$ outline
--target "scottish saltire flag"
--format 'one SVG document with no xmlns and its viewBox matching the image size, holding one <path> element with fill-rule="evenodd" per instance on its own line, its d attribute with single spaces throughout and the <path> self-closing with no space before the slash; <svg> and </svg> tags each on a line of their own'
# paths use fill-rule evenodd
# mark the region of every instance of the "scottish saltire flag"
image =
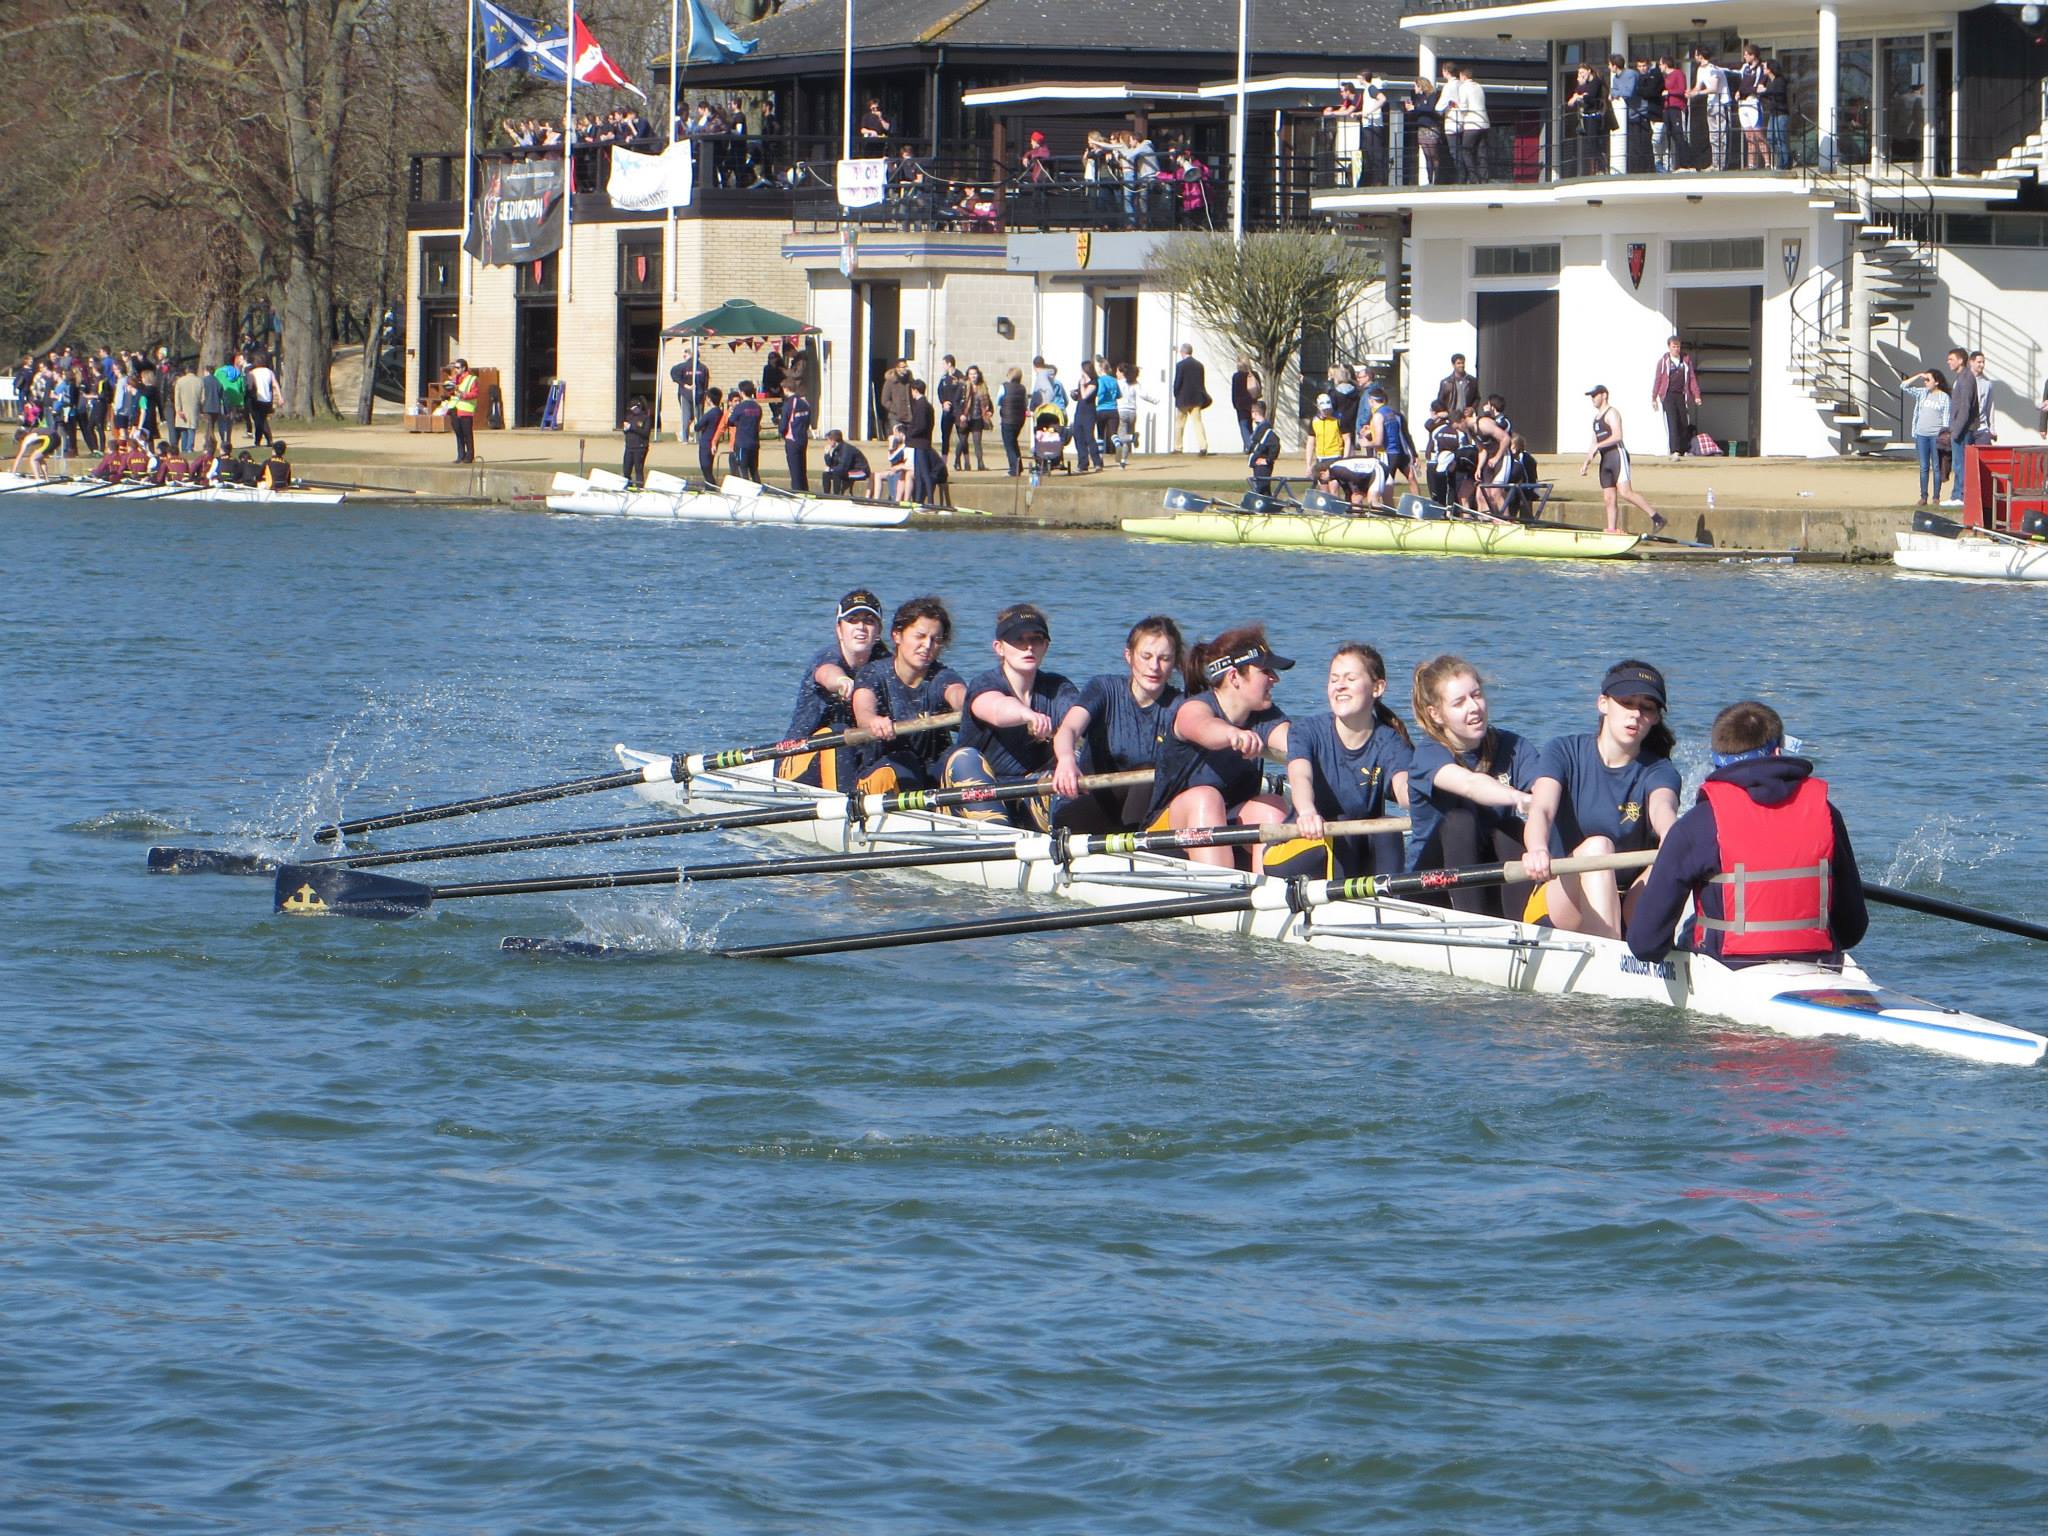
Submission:
<svg viewBox="0 0 2048 1536">
<path fill-rule="evenodd" d="M 690 40 L 687 55 L 687 62 L 704 64 L 730 62 L 754 52 L 759 46 L 759 39 L 741 40 L 712 9 L 706 0 L 689 0 L 691 19 Z"/>
<path fill-rule="evenodd" d="M 577 15 L 572 14 L 575 35 L 573 52 L 565 29 L 558 23 L 543 24 L 511 12 L 489 0 L 478 0 L 483 27 L 485 69 L 522 68 L 538 79 L 559 83 L 568 80 L 572 57 L 577 83 L 625 88 L 645 97 L 623 74 Z"/>
</svg>

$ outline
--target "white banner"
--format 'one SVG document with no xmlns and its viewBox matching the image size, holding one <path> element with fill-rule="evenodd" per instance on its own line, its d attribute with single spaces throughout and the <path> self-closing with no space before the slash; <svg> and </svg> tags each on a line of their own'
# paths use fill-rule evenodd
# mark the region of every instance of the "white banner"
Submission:
<svg viewBox="0 0 2048 1536">
<path fill-rule="evenodd" d="M 694 145 L 686 140 L 671 144 L 658 155 L 645 155 L 614 146 L 606 193 L 615 207 L 633 211 L 653 211 L 675 206 L 688 206 L 693 199 Z"/>
<path fill-rule="evenodd" d="M 888 161 L 880 158 L 840 160 L 837 164 L 837 190 L 839 203 L 846 208 L 858 208 L 878 205 L 883 202 L 886 192 Z"/>
</svg>

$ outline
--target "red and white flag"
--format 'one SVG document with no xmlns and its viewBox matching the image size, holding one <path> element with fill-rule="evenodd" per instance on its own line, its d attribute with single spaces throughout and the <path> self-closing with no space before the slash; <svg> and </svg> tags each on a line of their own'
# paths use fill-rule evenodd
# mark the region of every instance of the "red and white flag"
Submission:
<svg viewBox="0 0 2048 1536">
<path fill-rule="evenodd" d="M 578 83 L 628 89 L 646 100 L 645 94 L 627 79 L 590 32 L 580 15 L 573 15 L 572 74 Z"/>
</svg>

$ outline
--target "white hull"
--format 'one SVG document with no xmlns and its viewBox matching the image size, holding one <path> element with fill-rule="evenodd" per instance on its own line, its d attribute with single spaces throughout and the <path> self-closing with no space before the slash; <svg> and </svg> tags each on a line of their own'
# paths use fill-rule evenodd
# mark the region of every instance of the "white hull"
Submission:
<svg viewBox="0 0 2048 1536">
<path fill-rule="evenodd" d="M 1915 572 L 1990 579 L 2048 581 L 2048 545 L 2023 545 L 1975 533 L 1949 539 L 1929 534 L 1902 532 L 1895 534 L 1898 547 L 1892 558 L 1898 568 Z"/>
<path fill-rule="evenodd" d="M 1181 919 L 1205 928 L 1299 944 L 1518 992 L 1661 1004 L 1797 1037 L 1851 1036 L 1923 1047 L 1981 1062 L 2031 1065 L 2048 1047 L 2042 1036 L 1892 991 L 1875 983 L 1851 957 L 1838 967 L 1790 961 L 1733 970 L 1705 957 L 1678 952 L 1656 965 L 1638 961 L 1622 943 L 1398 900 L 1333 903 L 1304 913 L 1264 910 Z M 845 821 L 845 798 L 774 780 L 770 763 L 698 776 L 686 787 L 669 781 L 639 786 L 636 792 L 652 803 L 690 814 L 746 806 L 817 803 L 827 816 L 768 829 L 834 852 L 1019 837 L 1006 823 L 973 822 L 937 813 L 899 812 L 872 821 L 864 834 Z M 1044 858 L 932 867 L 933 876 L 995 890 L 1057 895 L 1098 906 L 1249 889 L 1260 878 L 1155 854 L 1081 856 L 1068 867 Z M 627 768 L 643 768 L 669 759 L 619 746 L 617 755 Z"/>
<path fill-rule="evenodd" d="M 546 502 L 551 511 L 636 518 L 665 522 L 804 527 L 873 528 L 901 526 L 914 510 L 906 504 L 873 503 L 844 498 L 778 493 L 747 481 L 728 478 L 717 491 L 695 488 L 665 475 L 649 474 L 647 488 L 632 490 L 622 478 L 600 472 L 586 479 L 558 472 Z"/>
<path fill-rule="evenodd" d="M 179 501 L 219 503 L 274 503 L 298 505 L 335 505 L 345 501 L 345 493 L 338 491 L 293 489 L 279 492 L 263 486 L 219 485 L 206 486 L 125 484 L 84 479 L 63 480 L 36 486 L 31 477 L 0 473 L 0 491 L 19 490 L 22 495 L 82 496 L 96 500 L 153 500 L 169 498 Z"/>
</svg>

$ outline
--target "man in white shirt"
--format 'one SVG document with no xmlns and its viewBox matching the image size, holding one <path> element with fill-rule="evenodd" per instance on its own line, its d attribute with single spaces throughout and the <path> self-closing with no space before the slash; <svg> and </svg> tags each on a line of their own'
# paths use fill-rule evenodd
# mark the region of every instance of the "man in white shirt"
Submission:
<svg viewBox="0 0 2048 1536">
<path fill-rule="evenodd" d="M 280 383 L 276 373 L 270 368 L 267 354 L 258 353 L 246 373 L 247 402 L 252 431 L 252 447 L 272 440 L 268 423 L 276 404 Z"/>
<path fill-rule="evenodd" d="M 1695 82 L 1688 97 L 1703 97 L 1705 101 L 1710 152 L 1707 169 L 1720 170 L 1731 168 L 1728 156 L 1732 118 L 1732 104 L 1728 71 L 1713 61 L 1705 45 L 1699 44 L 1691 50 L 1695 65 Z"/>
</svg>

